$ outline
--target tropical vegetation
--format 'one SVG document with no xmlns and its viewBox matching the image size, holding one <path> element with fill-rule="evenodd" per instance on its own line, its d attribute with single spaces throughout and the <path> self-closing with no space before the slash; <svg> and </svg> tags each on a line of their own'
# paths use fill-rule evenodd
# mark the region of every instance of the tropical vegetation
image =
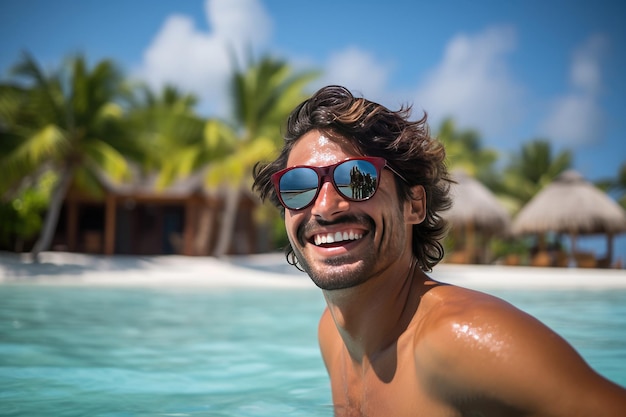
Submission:
<svg viewBox="0 0 626 417">
<path fill-rule="evenodd" d="M 251 171 L 256 161 L 274 158 L 281 146 L 281 128 L 289 112 L 306 97 L 308 85 L 320 74 L 316 71 L 295 71 L 288 62 L 266 55 L 249 59 L 242 65 L 235 63 L 230 82 L 230 112 L 228 118 L 204 117 L 196 112 L 197 98 L 168 85 L 157 92 L 143 85 L 131 85 L 112 61 L 106 59 L 91 66 L 83 56 L 72 56 L 56 71 L 47 73 L 31 55 L 25 54 L 14 67 L 8 80 L 0 83 L 0 164 L 3 168 L 0 185 L 0 248 L 18 251 L 31 250 L 35 258 L 40 251 L 49 249 L 63 200 L 71 183 L 94 197 L 102 193 L 99 179 L 104 175 L 117 182 L 139 174 L 157 174 L 157 185 L 162 188 L 191 175 L 202 175 L 205 186 L 224 201 L 224 215 L 218 223 L 221 230 L 204 230 L 203 235 L 216 234 L 217 242 L 212 255 L 219 256 L 226 254 L 231 246 L 239 202 L 251 183 Z M 555 152 L 548 139 L 534 139 L 527 142 L 507 159 L 494 150 L 484 146 L 480 134 L 472 129 L 458 129 L 451 118 L 440 125 L 435 135 L 446 145 L 451 170 L 461 169 L 487 186 L 513 215 L 541 189 L 572 164 L 573 155 L 568 149 Z M 264 205 L 258 205 L 257 219 L 277 242 L 284 242 L 285 238 L 278 212 Z M 617 196 L 622 206 L 626 208 L 626 162 L 615 177 L 604 180 L 600 185 Z M 528 250 L 528 243 L 518 240 L 494 239 L 494 254 Z"/>
<path fill-rule="evenodd" d="M 207 126 L 206 137 L 212 149 L 223 149 L 225 153 L 221 159 L 210 165 L 205 181 L 209 187 L 223 186 L 225 197 L 225 207 L 214 255 L 219 256 L 226 254 L 231 243 L 240 198 L 244 189 L 250 189 L 252 168 L 258 161 L 267 160 L 278 154 L 282 141 L 280 129 L 292 109 L 306 98 L 304 90 L 308 83 L 317 77 L 317 72 L 313 71 L 295 73 L 288 63 L 265 55 L 258 61 L 251 59 L 244 68 L 236 67 L 231 80 L 231 89 L 232 119 L 229 124 L 216 122 Z"/>
<path fill-rule="evenodd" d="M 1 183 L 2 195 L 19 193 L 27 183 L 36 184 L 42 175 L 52 172 L 57 176 L 51 192 L 40 235 L 32 250 L 34 257 L 49 247 L 57 222 L 63 200 L 70 185 L 74 180 L 89 192 L 97 192 L 97 177 L 100 171 L 106 172 L 114 178 L 120 178 L 127 174 L 127 157 L 138 157 L 137 147 L 123 127 L 122 108 L 120 104 L 124 90 L 124 79 L 112 61 L 105 60 L 90 68 L 83 56 L 71 58 L 58 72 L 47 75 L 33 57 L 25 54 L 13 69 L 13 82 L 0 85 L 1 114 L 3 152 L 2 163 L 4 170 Z"/>
</svg>

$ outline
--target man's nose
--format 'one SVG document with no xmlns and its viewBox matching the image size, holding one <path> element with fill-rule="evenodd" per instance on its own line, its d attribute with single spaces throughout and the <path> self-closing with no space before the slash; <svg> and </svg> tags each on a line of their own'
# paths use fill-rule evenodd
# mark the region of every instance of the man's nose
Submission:
<svg viewBox="0 0 626 417">
<path fill-rule="evenodd" d="M 320 190 L 311 210 L 311 214 L 324 219 L 329 219 L 348 210 L 349 208 L 350 202 L 337 192 L 337 191 L 330 181 L 325 181 L 321 186 Z"/>
</svg>

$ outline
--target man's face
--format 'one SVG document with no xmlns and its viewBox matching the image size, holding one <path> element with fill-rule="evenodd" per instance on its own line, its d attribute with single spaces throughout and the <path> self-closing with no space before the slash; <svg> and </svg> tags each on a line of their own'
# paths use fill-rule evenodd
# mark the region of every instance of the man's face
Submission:
<svg viewBox="0 0 626 417">
<path fill-rule="evenodd" d="M 327 290 L 353 287 L 366 281 L 372 276 L 378 274 L 394 262 L 404 253 L 411 251 L 411 226 L 404 221 L 404 209 L 408 204 L 401 204 L 398 200 L 393 173 L 386 169 L 382 169 L 379 189 L 371 199 L 361 202 L 355 202 L 344 199 L 329 182 L 324 182 L 314 203 L 305 209 L 297 211 L 285 209 L 285 224 L 289 239 L 300 264 L 318 287 Z M 328 166 L 352 157 L 361 156 L 348 139 L 329 136 L 314 130 L 302 136 L 296 143 L 290 153 L 286 167 L 297 165 Z M 330 235 L 332 243 L 324 243 Z"/>
</svg>

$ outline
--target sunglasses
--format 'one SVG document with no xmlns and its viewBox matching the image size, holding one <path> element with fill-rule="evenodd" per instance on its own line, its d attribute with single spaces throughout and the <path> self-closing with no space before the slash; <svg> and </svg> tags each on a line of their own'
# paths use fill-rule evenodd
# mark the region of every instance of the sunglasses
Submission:
<svg viewBox="0 0 626 417">
<path fill-rule="evenodd" d="M 386 160 L 380 157 L 358 157 L 345 160 L 335 164 L 323 167 L 309 166 L 296 166 L 287 168 L 273 174 L 271 178 L 281 204 L 286 208 L 292 210 L 302 210 L 311 205 L 316 199 L 324 182 L 330 181 L 338 193 L 347 200 L 358 202 L 370 199 L 378 189 L 382 169 L 386 167 L 404 181 L 409 182 L 395 170 L 389 166 Z"/>
</svg>

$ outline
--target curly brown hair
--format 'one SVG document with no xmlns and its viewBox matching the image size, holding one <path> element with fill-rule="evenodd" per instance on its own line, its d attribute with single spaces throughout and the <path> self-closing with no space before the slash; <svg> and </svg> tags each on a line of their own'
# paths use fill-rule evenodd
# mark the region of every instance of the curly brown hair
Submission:
<svg viewBox="0 0 626 417">
<path fill-rule="evenodd" d="M 440 242 L 446 233 L 447 225 L 439 213 L 450 208 L 451 202 L 449 191 L 451 181 L 445 162 L 445 150 L 442 144 L 430 136 L 426 112 L 418 121 L 409 121 L 411 106 L 403 106 L 397 111 L 392 111 L 381 105 L 363 98 L 356 97 L 346 88 L 339 86 L 328 86 L 321 89 L 294 109 L 288 119 L 283 149 L 277 159 L 269 163 L 257 163 L 254 169 L 254 188 L 262 200 L 268 199 L 284 212 L 271 181 L 272 174 L 285 168 L 290 152 L 298 139 L 311 130 L 318 130 L 330 136 L 339 135 L 352 140 L 357 149 L 365 156 L 375 156 L 382 157 L 409 182 L 407 183 L 395 176 L 399 199 L 403 202 L 409 199 L 411 186 L 420 185 L 424 187 L 426 196 L 426 216 L 423 222 L 413 226 L 412 250 L 421 269 L 428 272 L 443 258 L 444 250 Z M 288 263 L 298 266 L 292 246 L 288 244 L 285 250 Z"/>
</svg>

